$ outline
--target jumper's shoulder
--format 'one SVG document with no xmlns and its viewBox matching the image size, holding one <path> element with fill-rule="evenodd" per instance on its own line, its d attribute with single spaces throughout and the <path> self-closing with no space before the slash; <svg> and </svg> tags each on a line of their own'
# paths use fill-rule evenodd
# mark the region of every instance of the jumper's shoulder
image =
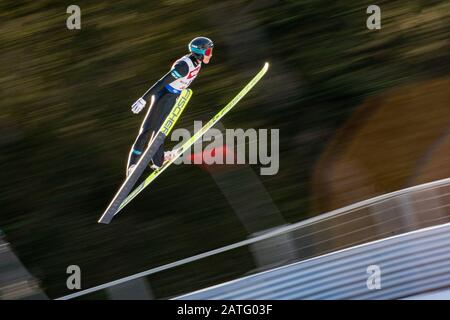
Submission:
<svg viewBox="0 0 450 320">
<path fill-rule="evenodd" d="M 178 59 L 173 65 L 171 69 L 171 74 L 176 78 L 180 78 L 186 76 L 189 72 L 189 67 L 188 62 L 183 59 Z"/>
</svg>

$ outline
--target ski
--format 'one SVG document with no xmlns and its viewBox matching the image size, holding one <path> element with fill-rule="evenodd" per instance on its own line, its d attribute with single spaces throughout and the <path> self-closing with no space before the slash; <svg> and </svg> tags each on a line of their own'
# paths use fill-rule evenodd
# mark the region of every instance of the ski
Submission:
<svg viewBox="0 0 450 320">
<path fill-rule="evenodd" d="M 210 129 L 226 114 L 254 87 L 265 74 L 269 68 L 269 64 L 266 62 L 262 69 L 257 74 L 229 103 L 222 109 L 207 123 L 179 148 L 176 151 L 176 155 L 171 160 L 167 162 L 159 169 L 153 172 L 137 187 L 129 194 L 119 207 L 115 214 L 119 212 L 145 188 L 151 183 L 174 162 L 200 138 Z"/>
<path fill-rule="evenodd" d="M 170 132 L 188 103 L 192 95 L 192 89 L 187 89 L 182 92 L 171 111 L 165 120 L 155 136 L 142 155 L 132 173 L 125 180 L 103 214 L 97 222 L 106 224 L 110 223 L 113 217 L 121 204 L 130 192 L 143 172 Z"/>
</svg>

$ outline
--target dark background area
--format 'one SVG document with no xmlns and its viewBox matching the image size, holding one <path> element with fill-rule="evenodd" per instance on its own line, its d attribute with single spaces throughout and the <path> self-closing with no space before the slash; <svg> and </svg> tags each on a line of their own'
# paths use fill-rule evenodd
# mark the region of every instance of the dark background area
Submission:
<svg viewBox="0 0 450 320">
<path fill-rule="evenodd" d="M 177 127 L 190 127 L 194 120 L 208 120 L 229 101 L 267 60 L 272 64 L 268 74 L 221 123 L 228 128 L 280 128 L 280 170 L 277 175 L 259 177 L 287 223 L 294 222 L 322 212 L 312 203 L 322 201 L 312 187 L 314 169 L 327 144 L 366 99 L 399 87 L 449 75 L 449 6 L 447 1 L 377 1 L 382 10 L 382 30 L 373 31 L 366 29 L 366 6 L 376 3 L 356 0 L 340 1 L 305 0 L 293 1 L 151 1 L 145 0 L 113 1 L 1 1 L 0 59 L 0 225 L 20 258 L 51 298 L 66 294 L 66 267 L 71 264 L 79 265 L 83 271 L 83 287 L 86 288 L 244 239 L 249 235 L 209 174 L 195 166 L 173 166 L 137 198 L 108 226 L 95 223 L 124 177 L 126 158 L 143 116 L 130 113 L 131 104 L 169 69 L 174 60 L 186 53 L 188 41 L 201 34 L 215 41 L 214 56 L 192 86 L 194 95 Z M 253 268 L 253 260 L 247 249 L 216 257 L 214 263 L 199 263 L 180 269 L 176 277 L 163 273 L 152 278 L 152 287 L 158 299 L 243 275 Z M 72 3 L 81 7 L 81 30 L 68 30 L 66 9 Z M 393 191 L 397 185 L 392 183 L 375 193 Z M 446 104 L 440 117 L 450 116 Z M 379 141 L 395 140 L 396 136 L 388 135 Z M 264 228 L 274 227 L 269 222 Z"/>
</svg>

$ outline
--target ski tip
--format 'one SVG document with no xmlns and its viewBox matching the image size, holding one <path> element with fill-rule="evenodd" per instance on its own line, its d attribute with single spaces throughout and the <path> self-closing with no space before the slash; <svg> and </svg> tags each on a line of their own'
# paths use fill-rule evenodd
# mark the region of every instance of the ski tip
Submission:
<svg viewBox="0 0 450 320">
<path fill-rule="evenodd" d="M 267 69 L 269 68 L 269 62 L 266 61 L 264 65 L 264 68 Z"/>
<path fill-rule="evenodd" d="M 97 222 L 97 223 L 102 224 L 109 224 L 111 222 L 112 218 L 113 217 L 109 218 L 102 216 Z"/>
</svg>

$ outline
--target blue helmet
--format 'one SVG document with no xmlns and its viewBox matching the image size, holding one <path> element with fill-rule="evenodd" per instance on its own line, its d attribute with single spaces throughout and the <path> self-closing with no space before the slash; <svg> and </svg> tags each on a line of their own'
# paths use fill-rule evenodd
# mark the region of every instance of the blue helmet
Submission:
<svg viewBox="0 0 450 320">
<path fill-rule="evenodd" d="M 207 56 L 208 57 L 212 55 L 212 50 L 214 45 L 212 41 L 208 38 L 204 37 L 196 37 L 189 43 L 188 47 L 190 52 L 194 54 L 199 60 L 203 60 L 203 56 Z"/>
</svg>

